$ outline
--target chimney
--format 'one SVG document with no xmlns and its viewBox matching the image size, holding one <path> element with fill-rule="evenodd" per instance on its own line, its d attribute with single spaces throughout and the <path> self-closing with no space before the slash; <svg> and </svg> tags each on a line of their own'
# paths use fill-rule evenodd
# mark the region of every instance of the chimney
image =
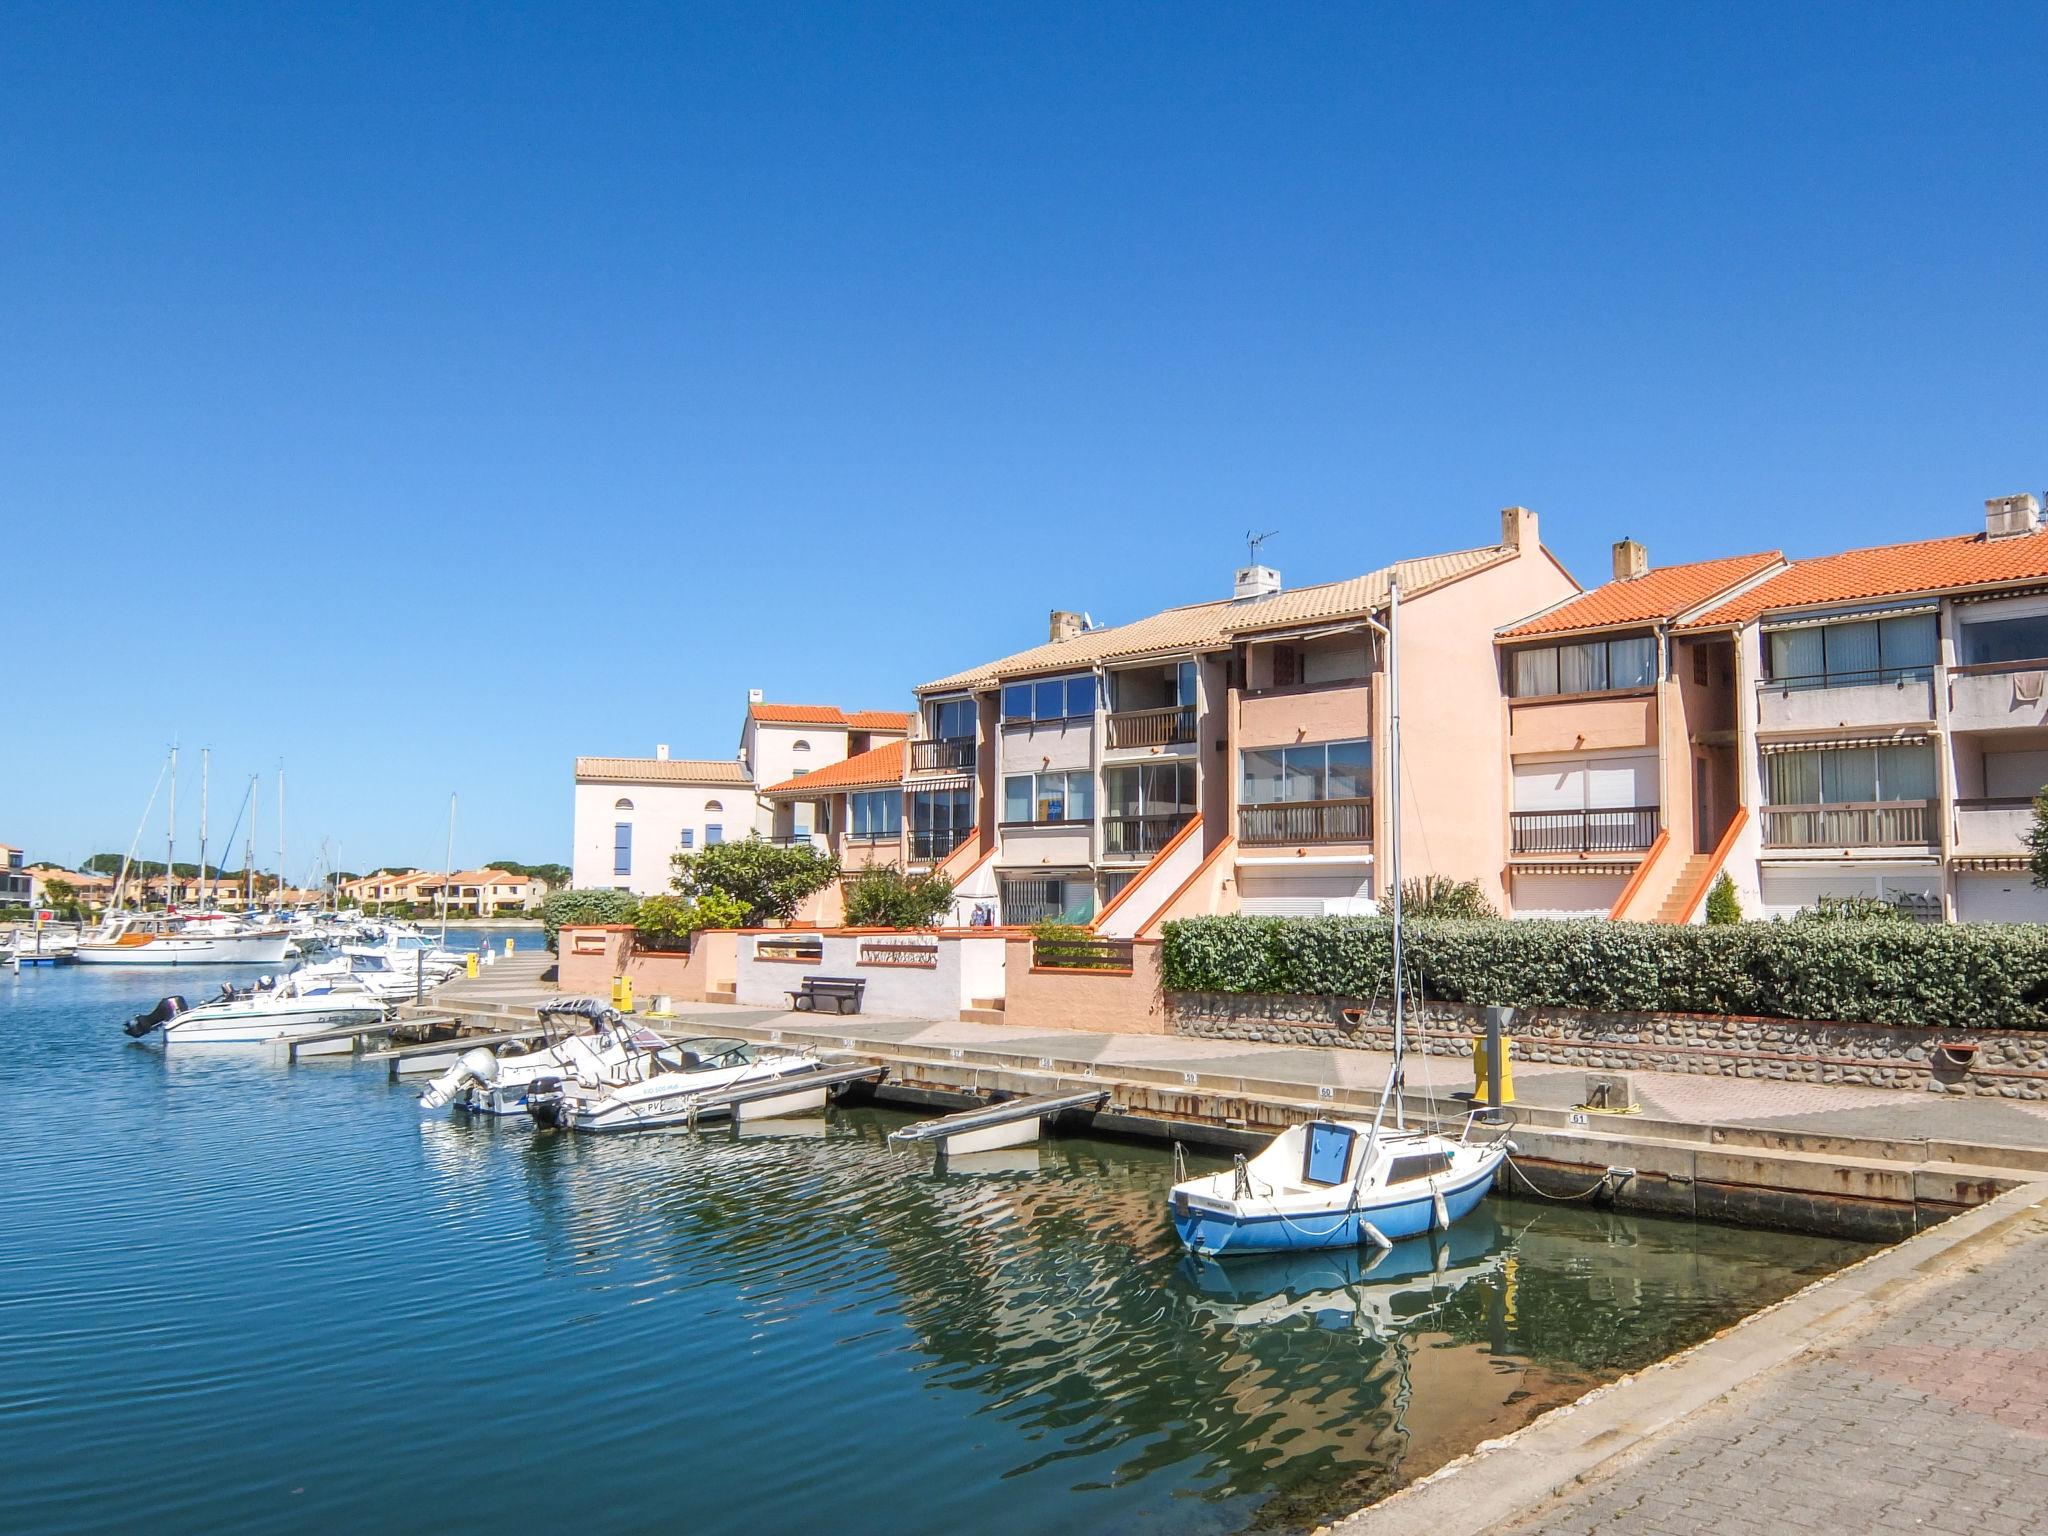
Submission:
<svg viewBox="0 0 2048 1536">
<path fill-rule="evenodd" d="M 1649 569 L 1646 547 L 1632 538 L 1626 537 L 1612 545 L 1612 565 L 1613 579 L 1617 581 L 1633 580 L 1646 574 Z"/>
<path fill-rule="evenodd" d="M 1072 639 L 1083 631 L 1083 619 L 1079 613 L 1063 610 L 1052 610 L 1049 617 L 1049 641 L 1060 642 Z"/>
<path fill-rule="evenodd" d="M 669 757 L 669 748 L 668 744 L 658 744 L 655 753 L 657 761 L 666 761 Z"/>
<path fill-rule="evenodd" d="M 1985 520 L 1986 538 L 1993 539 L 2031 534 L 2041 528 L 2041 505 L 2032 492 L 2018 495 L 1987 499 L 1985 503 Z"/>
<path fill-rule="evenodd" d="M 1281 590 L 1281 576 L 1277 570 L 1262 564 L 1256 564 L 1236 570 L 1232 600 L 1242 600 L 1273 595 Z"/>
<path fill-rule="evenodd" d="M 749 688 L 748 693 L 748 704 L 758 704 L 764 702 L 764 691 L 759 688 Z"/>
<path fill-rule="evenodd" d="M 1526 507 L 1510 506 L 1501 510 L 1502 535 L 1501 545 L 1509 549 L 1534 551 L 1539 545 L 1536 513 Z"/>
</svg>

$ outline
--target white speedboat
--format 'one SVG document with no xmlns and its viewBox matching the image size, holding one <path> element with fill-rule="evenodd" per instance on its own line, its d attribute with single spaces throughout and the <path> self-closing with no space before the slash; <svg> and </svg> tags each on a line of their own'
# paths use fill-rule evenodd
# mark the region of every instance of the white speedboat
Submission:
<svg viewBox="0 0 2048 1536">
<path fill-rule="evenodd" d="M 699 1037 L 669 1045 L 647 1031 L 635 1031 L 631 1053 L 611 1081 L 589 1081 L 569 1075 L 538 1078 L 526 1088 L 526 1111 L 543 1128 L 593 1132 L 618 1132 L 693 1125 L 729 1114 L 727 1107 L 713 1101 L 722 1091 L 786 1083 L 790 1093 L 774 1099 L 771 1113 L 787 1114 L 824 1106 L 826 1089 L 804 1090 L 801 1079 L 824 1069 L 814 1056 L 777 1047 L 761 1047 L 731 1037 Z"/>
<path fill-rule="evenodd" d="M 157 966 L 208 964 L 278 965 L 286 961 L 292 940 L 281 930 L 250 927 L 220 914 L 176 915 L 178 914 L 110 914 L 93 936 L 78 943 L 73 955 L 81 964 Z"/>
<path fill-rule="evenodd" d="M 437 968 L 420 970 L 409 964 L 402 970 L 381 952 L 347 953 L 329 958 L 304 962 L 293 974 L 312 980 L 350 978 L 388 1004 L 410 1001 L 417 995 L 429 994 L 454 973 Z"/>
<path fill-rule="evenodd" d="M 436 1111 L 451 1104 L 470 1113 L 510 1116 L 527 1113 L 527 1089 L 538 1079 L 557 1081 L 566 1078 L 598 1085 L 614 1079 L 634 1058 L 666 1048 L 663 1039 L 628 1022 L 615 1010 L 595 999 L 573 997 L 539 1010 L 539 1019 L 548 1033 L 540 1049 L 499 1054 L 482 1045 L 471 1049 L 421 1091 L 421 1108 Z M 557 1036 L 556 1025 L 586 1026 L 581 1032 Z"/>
<path fill-rule="evenodd" d="M 296 973 L 276 981 L 267 977 L 251 988 L 224 987 L 220 995 L 194 1006 L 180 996 L 165 997 L 149 1012 L 135 1016 L 125 1027 L 126 1033 L 139 1040 L 158 1032 L 166 1045 L 259 1043 L 354 1026 L 371 1027 L 384 1021 L 384 1004 L 366 990 L 345 982 L 307 981 Z"/>
</svg>

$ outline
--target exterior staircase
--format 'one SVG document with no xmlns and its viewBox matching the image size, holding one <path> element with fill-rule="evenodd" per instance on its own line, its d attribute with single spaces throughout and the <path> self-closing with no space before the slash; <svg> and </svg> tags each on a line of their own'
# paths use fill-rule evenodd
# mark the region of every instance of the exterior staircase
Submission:
<svg viewBox="0 0 2048 1536">
<path fill-rule="evenodd" d="M 1716 860 L 1715 852 L 1691 854 L 1679 868 L 1675 882 L 1652 920 L 1661 923 L 1678 924 L 1688 922 L 1692 914 L 1686 910 L 1706 873 Z"/>
<path fill-rule="evenodd" d="M 1005 1000 L 1000 998 L 994 999 L 975 998 L 971 1000 L 971 1005 L 962 1009 L 959 1016 L 961 1021 L 997 1025 L 1006 1023 Z"/>
</svg>

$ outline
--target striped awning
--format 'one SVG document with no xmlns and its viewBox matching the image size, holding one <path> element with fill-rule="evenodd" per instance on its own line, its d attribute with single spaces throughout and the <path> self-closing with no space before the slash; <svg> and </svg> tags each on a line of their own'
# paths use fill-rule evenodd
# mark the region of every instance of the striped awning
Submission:
<svg viewBox="0 0 2048 1536">
<path fill-rule="evenodd" d="M 913 776 L 906 780 L 905 788 L 912 792 L 929 791 L 972 790 L 975 786 L 975 780 L 972 775 L 958 774 L 945 774 L 936 776 Z"/>
<path fill-rule="evenodd" d="M 1762 740 L 1758 742 L 1759 751 L 1766 755 L 1803 750 L 1824 750 L 1919 744 L 1931 739 L 1932 733 L 1923 729 L 1896 732 L 1880 735 L 1869 734 L 1816 738 Z"/>
<path fill-rule="evenodd" d="M 1938 603 L 1926 602 L 1844 612 L 1766 620 L 1762 627 L 1765 634 L 1789 630 L 1891 618 L 1934 614 L 1938 612 Z"/>
<path fill-rule="evenodd" d="M 1522 855 L 1511 857 L 1510 862 L 1514 874 L 1577 875 L 1610 876 L 1634 874 L 1640 861 L 1561 860 L 1551 857 Z"/>
<path fill-rule="evenodd" d="M 2015 854 L 1999 854 L 1995 855 L 1959 855 L 1951 858 L 1951 869 L 1962 872 L 2011 873 L 2026 871 L 2031 863 L 2026 856 Z"/>
</svg>

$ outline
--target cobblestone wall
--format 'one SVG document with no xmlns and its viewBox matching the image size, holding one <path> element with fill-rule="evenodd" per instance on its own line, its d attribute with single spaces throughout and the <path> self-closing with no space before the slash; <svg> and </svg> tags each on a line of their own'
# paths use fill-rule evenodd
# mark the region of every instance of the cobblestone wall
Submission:
<svg viewBox="0 0 2048 1536">
<path fill-rule="evenodd" d="M 1979 1031 L 1969 1032 L 1685 1014 L 1604 1014 L 1555 1009 L 1521 1009 L 1512 1024 L 1516 1060 L 1610 1070 L 1647 1070 L 2048 1100 L 2048 1033 Z M 1186 1036 L 1386 1051 L 1391 1045 L 1391 1024 L 1384 1003 L 1363 1008 L 1329 997 L 1264 994 L 1168 993 L 1170 1032 Z M 1483 1028 L 1478 1007 L 1433 1002 L 1422 1009 L 1420 1034 L 1410 1044 L 1434 1055 L 1468 1055 L 1472 1036 Z M 1941 1043 L 1967 1040 L 1979 1046 L 1967 1067 L 1937 1050 Z"/>
</svg>

